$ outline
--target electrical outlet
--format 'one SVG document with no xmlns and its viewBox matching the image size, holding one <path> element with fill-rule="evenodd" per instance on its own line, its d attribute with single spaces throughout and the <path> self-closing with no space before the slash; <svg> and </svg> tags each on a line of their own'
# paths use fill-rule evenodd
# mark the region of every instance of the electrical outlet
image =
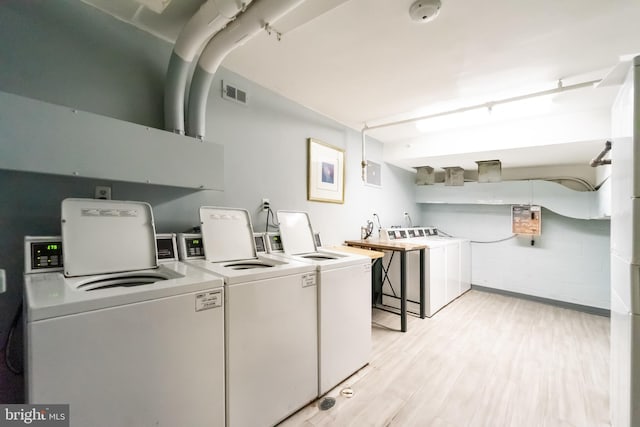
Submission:
<svg viewBox="0 0 640 427">
<path fill-rule="evenodd" d="M 6 276 L 5 271 L 4 269 L 0 269 L 0 293 L 2 293 L 6 292 Z"/>
<path fill-rule="evenodd" d="M 269 199 L 265 198 L 263 198 L 262 201 L 262 210 L 265 211 L 269 210 L 270 206 L 270 204 Z"/>
<path fill-rule="evenodd" d="M 96 199 L 111 200 L 111 187 L 109 186 L 96 186 L 95 189 L 95 194 L 94 198 Z"/>
</svg>

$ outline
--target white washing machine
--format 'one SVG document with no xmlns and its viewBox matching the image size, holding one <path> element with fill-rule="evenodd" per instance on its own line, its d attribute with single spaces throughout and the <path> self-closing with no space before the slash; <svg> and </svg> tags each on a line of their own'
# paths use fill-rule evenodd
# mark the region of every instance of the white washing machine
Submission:
<svg viewBox="0 0 640 427">
<path fill-rule="evenodd" d="M 249 213 L 244 209 L 201 207 L 200 211 L 202 238 L 190 235 L 180 237 L 191 240 L 182 247 L 194 247 L 202 241 L 205 259 L 184 259 L 189 264 L 218 274 L 225 279 L 226 371 L 227 427 L 253 427 L 274 425 L 315 399 L 317 391 L 317 305 L 315 267 L 307 263 L 270 259 L 257 255 Z"/>
<path fill-rule="evenodd" d="M 371 259 L 364 256 L 318 249 L 315 245 L 317 241 L 308 216 L 306 212 L 278 211 L 277 215 L 281 236 L 281 250 L 274 249 L 275 245 L 268 246 L 273 250 L 269 255 L 281 259 L 290 259 L 311 264 L 315 267 L 317 273 L 318 293 L 318 347 L 319 373 L 318 396 L 323 395 L 369 362 L 371 349 Z M 278 241 L 276 234 L 268 234 L 271 241 Z"/>
<path fill-rule="evenodd" d="M 425 315 L 430 318 L 445 306 L 463 293 L 470 289 L 470 244 L 468 240 L 439 237 L 436 227 L 415 227 L 413 228 L 394 228 L 381 230 L 381 240 L 414 242 L 426 244 L 425 255 Z M 399 260 L 387 252 L 383 261 L 384 275 L 383 273 L 382 304 L 399 309 L 400 304 L 397 288 L 400 282 L 400 271 Z M 419 253 L 407 253 L 407 305 L 410 312 L 419 313 Z"/>
<path fill-rule="evenodd" d="M 447 283 L 446 290 L 446 297 L 447 303 L 453 300 L 471 289 L 471 245 L 469 239 L 446 236 L 438 232 L 437 227 L 426 227 L 427 232 L 425 234 L 424 241 L 428 244 L 441 243 L 445 243 L 446 259 L 446 279 Z"/>
<path fill-rule="evenodd" d="M 224 346 L 223 279 L 182 263 L 157 265 L 153 218 L 150 206 L 144 203 L 81 199 L 67 199 L 62 202 L 62 240 L 25 238 L 25 262 L 26 380 L 27 402 L 35 404 L 70 404 L 70 426 L 102 426 L 165 425 L 224 426 Z"/>
</svg>

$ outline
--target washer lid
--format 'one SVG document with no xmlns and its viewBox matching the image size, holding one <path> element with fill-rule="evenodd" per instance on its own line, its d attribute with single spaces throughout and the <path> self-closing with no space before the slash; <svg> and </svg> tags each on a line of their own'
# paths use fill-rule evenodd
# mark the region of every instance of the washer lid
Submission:
<svg viewBox="0 0 640 427">
<path fill-rule="evenodd" d="M 284 252 L 291 255 L 304 254 L 315 252 L 317 250 L 315 244 L 314 235 L 307 212 L 287 211 L 278 211 L 277 214 Z"/>
<path fill-rule="evenodd" d="M 200 207 L 200 216 L 202 237 L 206 261 L 215 262 L 244 260 L 257 258 L 253 233 L 249 212 L 245 209 L 210 207 Z"/>
<path fill-rule="evenodd" d="M 64 274 L 69 277 L 149 269 L 157 267 L 157 255 L 154 224 L 151 206 L 143 202 L 138 202 L 86 199 L 64 199 L 61 206 L 62 234 Z"/>
</svg>

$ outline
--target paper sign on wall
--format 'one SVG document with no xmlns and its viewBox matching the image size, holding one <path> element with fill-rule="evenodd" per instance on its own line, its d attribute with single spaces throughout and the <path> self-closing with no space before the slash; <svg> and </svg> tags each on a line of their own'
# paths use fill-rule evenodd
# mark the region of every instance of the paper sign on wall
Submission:
<svg viewBox="0 0 640 427">
<path fill-rule="evenodd" d="M 512 205 L 512 233 L 516 234 L 535 235 L 540 235 L 541 231 L 541 206 L 523 205 Z"/>
</svg>

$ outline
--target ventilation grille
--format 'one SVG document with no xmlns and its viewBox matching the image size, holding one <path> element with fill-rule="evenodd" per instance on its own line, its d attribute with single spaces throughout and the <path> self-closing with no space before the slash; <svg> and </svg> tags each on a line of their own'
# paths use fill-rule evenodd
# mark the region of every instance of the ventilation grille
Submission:
<svg viewBox="0 0 640 427">
<path fill-rule="evenodd" d="M 241 104 L 246 105 L 248 101 L 248 97 L 247 92 L 237 87 L 222 81 L 222 97 L 225 99 L 236 102 Z"/>
</svg>

